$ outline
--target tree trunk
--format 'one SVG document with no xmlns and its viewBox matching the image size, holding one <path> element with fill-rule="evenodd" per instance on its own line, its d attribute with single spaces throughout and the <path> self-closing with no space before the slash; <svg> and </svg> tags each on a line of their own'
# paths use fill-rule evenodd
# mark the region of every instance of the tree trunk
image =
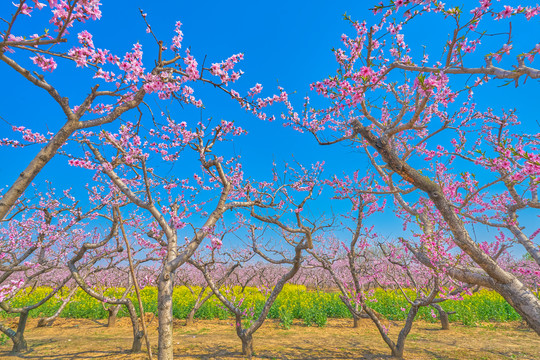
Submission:
<svg viewBox="0 0 540 360">
<path fill-rule="evenodd" d="M 396 346 L 392 351 L 392 358 L 399 359 L 403 359 L 404 348 L 399 348 Z"/>
<path fill-rule="evenodd" d="M 398 348 L 396 345 L 396 347 L 392 349 L 392 358 L 399 359 L 403 359 L 404 348 Z"/>
<path fill-rule="evenodd" d="M 11 352 L 13 354 L 19 354 L 28 350 L 27 345 L 27 343 L 22 334 L 19 335 L 13 338 L 12 337 L 13 345 Z"/>
<path fill-rule="evenodd" d="M 188 316 L 186 320 L 186 326 L 191 326 L 193 324 L 194 320 L 195 313 L 197 309 L 194 306 L 188 315 Z"/>
<path fill-rule="evenodd" d="M 355 310 L 356 311 L 352 312 L 353 318 L 353 328 L 358 328 L 359 326 L 359 321 L 361 317 L 362 313 L 362 310 L 358 303 L 356 301 L 355 306 Z"/>
<path fill-rule="evenodd" d="M 436 304 L 431 304 L 431 306 L 437 310 L 439 314 L 439 318 L 441 323 L 441 329 L 444 330 L 449 330 L 449 323 L 448 314 L 440 305 Z"/>
<path fill-rule="evenodd" d="M 192 325 L 194 321 L 194 317 L 197 311 L 202 307 L 204 303 L 212 297 L 213 293 L 213 292 L 208 293 L 205 297 L 204 294 L 206 290 L 206 287 L 201 290 L 195 303 L 186 320 L 186 326 Z M 229 270 L 229 273 L 233 271 L 236 266 L 235 266 Z M 219 281 L 217 285 L 220 286 L 222 282 L 223 281 Z M 228 275 L 225 275 L 222 280 L 226 279 Z"/>
<path fill-rule="evenodd" d="M 138 331 L 136 335 L 133 337 L 133 341 L 131 351 L 131 353 L 138 353 L 142 351 L 142 339 L 144 335 L 145 334 L 141 331 Z"/>
<path fill-rule="evenodd" d="M 413 304 L 410 309 L 404 326 L 398 335 L 398 339 L 395 347 L 391 349 L 392 351 L 392 356 L 402 360 L 404 351 L 405 341 L 412 328 L 413 323 L 416 316 L 418 312 L 419 307 Z"/>
<path fill-rule="evenodd" d="M 193 323 L 195 314 L 202 305 L 209 297 L 210 296 L 208 296 L 203 299 L 203 296 L 206 289 L 206 287 L 203 287 L 199 292 L 197 298 L 193 307 L 190 311 L 186 320 L 186 326 L 191 326 Z M 190 287 L 190 289 L 193 294 L 193 291 Z"/>
<path fill-rule="evenodd" d="M 111 328 L 116 326 L 117 315 L 120 309 L 120 306 L 118 305 L 114 305 L 116 306 L 112 306 L 107 309 L 108 313 L 108 320 L 107 327 Z"/>
<path fill-rule="evenodd" d="M 52 326 L 54 322 L 59 316 L 64 309 L 71 300 L 72 296 L 77 292 L 78 286 L 75 286 L 69 293 L 67 297 L 66 298 L 62 300 L 62 303 L 58 310 L 51 316 L 49 317 L 41 318 L 38 322 L 38 323 L 37 327 L 41 327 Z"/>
<path fill-rule="evenodd" d="M 42 318 L 38 320 L 37 328 L 38 327 L 44 327 L 51 326 L 53 324 L 54 320 L 50 321 L 48 321 L 48 318 Z"/>
<path fill-rule="evenodd" d="M 54 156 L 58 150 L 78 127 L 78 121 L 67 121 L 62 127 L 54 136 L 39 152 L 31 161 L 27 166 L 26 169 L 22 171 L 17 179 L 9 189 L 4 194 L 0 199 L 0 220 L 3 220 L 15 203 L 31 183 L 36 176 Z"/>
<path fill-rule="evenodd" d="M 53 315 L 53 316 L 45 318 L 40 318 L 38 321 L 37 327 L 45 327 L 52 326 L 55 320 L 58 318 L 59 314 L 60 313 L 57 313 Z"/>
<path fill-rule="evenodd" d="M 133 341 L 131 351 L 132 353 L 136 353 L 141 352 L 142 344 L 142 339 L 144 335 L 144 331 L 139 331 L 139 320 L 134 306 L 132 302 L 128 301 L 125 305 L 127 308 L 132 323 L 133 337 Z M 116 314 L 115 316 L 114 318 L 116 318 Z M 144 316 L 144 314 L 141 315 Z"/>
<path fill-rule="evenodd" d="M 172 300 L 173 288 L 172 272 L 167 272 L 164 269 L 163 271 L 158 279 L 158 322 L 159 326 L 158 331 L 158 360 L 173 360 L 173 304 Z"/>
<path fill-rule="evenodd" d="M 12 353 L 14 354 L 18 354 L 24 351 L 27 351 L 27 343 L 24 337 L 24 333 L 28 317 L 28 313 L 29 312 L 25 311 L 20 313 L 19 317 L 19 321 L 16 332 L 15 336 L 11 338 L 13 342 Z"/>
<path fill-rule="evenodd" d="M 253 355 L 253 340 L 252 335 L 248 335 L 246 336 L 241 338 L 242 342 L 242 355 L 243 355 L 251 359 Z"/>
<path fill-rule="evenodd" d="M 517 311 L 532 329 L 540 336 L 540 300 L 522 283 L 515 277 L 513 281 L 507 284 L 497 284 L 492 288 L 496 291 Z"/>
<path fill-rule="evenodd" d="M 358 317 L 353 315 L 353 328 L 358 328 L 359 326 L 359 319 Z"/>
</svg>

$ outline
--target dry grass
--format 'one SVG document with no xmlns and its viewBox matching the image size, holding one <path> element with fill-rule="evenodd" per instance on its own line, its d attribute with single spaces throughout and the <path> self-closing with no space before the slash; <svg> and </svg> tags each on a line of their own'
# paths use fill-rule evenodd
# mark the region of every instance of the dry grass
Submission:
<svg viewBox="0 0 540 360">
<path fill-rule="evenodd" d="M 307 327 L 298 322 L 289 330 L 281 329 L 276 322 L 269 320 L 254 336 L 255 359 L 389 359 L 389 350 L 369 320 L 362 320 L 358 329 L 351 328 L 351 320 L 330 319 L 325 328 Z M 480 360 L 503 359 L 540 359 L 540 338 L 533 332 L 517 323 L 507 324 L 489 324 L 479 327 L 471 328 L 453 324 L 450 331 L 440 331 L 437 324 L 416 322 L 407 340 L 405 359 L 442 359 L 447 360 L 476 359 Z M 145 354 L 130 354 L 126 351 L 131 345 L 131 329 L 127 319 L 119 319 L 115 328 L 107 328 L 104 321 L 60 319 L 51 328 L 36 328 L 37 320 L 31 320 L 28 325 L 26 336 L 30 350 L 18 357 L 10 356 L 8 352 L 11 347 L 10 341 L 0 347 L 0 359 L 38 359 L 42 360 L 63 359 L 145 359 Z M 187 327 L 180 320 L 175 325 L 175 359 L 242 359 L 240 352 L 241 344 L 230 321 L 212 321 L 197 321 L 193 326 Z M 150 323 L 150 333 L 154 354 L 157 349 L 157 318 Z M 389 330 L 396 339 L 400 323 L 395 321 Z"/>
</svg>

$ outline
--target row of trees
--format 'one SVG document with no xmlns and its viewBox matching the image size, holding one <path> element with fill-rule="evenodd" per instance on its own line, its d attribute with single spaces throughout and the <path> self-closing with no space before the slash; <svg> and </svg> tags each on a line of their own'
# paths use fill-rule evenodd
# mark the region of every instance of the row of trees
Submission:
<svg viewBox="0 0 540 360">
<path fill-rule="evenodd" d="M 449 328 L 448 314 L 444 309 L 446 301 L 458 301 L 478 288 L 468 288 L 444 278 L 437 277 L 403 248 L 387 244 L 365 245 L 363 249 L 351 252 L 346 245 L 337 243 L 329 249 L 317 249 L 300 260 L 298 254 L 303 244 L 299 243 L 289 257 L 285 252 L 270 251 L 274 256 L 267 256 L 268 250 L 262 250 L 255 241 L 249 251 L 226 251 L 214 249 L 197 252 L 192 259 L 175 273 L 173 281 L 176 285 L 184 285 L 191 291 L 193 300 L 192 307 L 186 318 L 187 327 L 193 323 L 196 312 L 214 295 L 234 317 L 237 333 L 242 343 L 242 353 L 251 357 L 254 349 L 253 336 L 269 315 L 270 309 L 286 283 L 303 284 L 313 291 L 336 291 L 353 319 L 352 326 L 359 327 L 359 318 L 370 318 L 379 329 L 382 337 L 396 357 L 403 356 L 405 341 L 420 307 L 431 307 L 438 313 L 443 330 Z M 39 276 L 21 276 L 28 286 L 22 293 L 16 288 L 2 300 L 2 306 L 9 313 L 19 313 L 19 324 L 16 332 L 3 325 L 5 332 L 13 341 L 13 352 L 25 351 L 27 347 L 24 337 L 26 321 L 30 311 L 36 309 L 54 296 L 61 304 L 52 316 L 39 319 L 38 326 L 52 326 L 79 288 L 101 303 L 108 314 L 107 327 L 114 327 L 120 310 L 123 306 L 132 324 L 133 336 L 132 353 L 141 351 L 146 332 L 145 317 L 138 318 L 137 312 L 145 315 L 145 309 L 131 299 L 140 299 L 140 289 L 136 289 L 135 283 L 155 287 L 161 271 L 144 265 L 149 261 L 139 261 L 131 266 L 136 277 L 131 276 L 131 268 L 119 263 L 117 252 L 124 251 L 117 248 L 107 254 L 103 253 L 92 259 L 93 268 L 89 272 L 89 265 L 72 270 L 77 257 L 69 261 L 70 270 L 44 272 Z M 371 307 L 379 299 L 372 290 L 383 289 L 399 296 L 410 304 L 399 310 L 408 316 L 396 342 L 389 336 L 388 328 L 397 324 L 388 320 Z M 20 298 L 32 293 L 39 286 L 40 291 L 48 289 L 49 293 L 35 304 Z M 253 288 L 264 296 L 263 304 L 255 306 L 252 302 Z M 19 310 L 10 305 L 13 297 L 24 304 Z M 285 326 L 289 326 L 287 315 L 281 312 L 290 310 L 280 308 L 279 311 Z M 261 254 L 267 262 L 253 262 L 253 255 Z M 254 236 L 258 229 L 252 229 L 252 239 L 260 240 L 261 236 Z M 102 260 L 103 266 L 95 266 L 95 259 Z M 508 256 L 509 266 L 516 265 Z M 86 251 L 84 244 L 78 255 Z"/>
<path fill-rule="evenodd" d="M 1 30 L 0 60 L 32 85 L 44 90 L 61 111 L 65 120 L 54 133 L 41 134 L 21 126 L 12 127 L 24 140 L 3 138 L 0 144 L 17 148 L 38 143 L 41 149 L 1 196 L 0 305 L 4 311 L 21 314 L 17 331 L 0 327 L 14 341 L 14 351 L 25 350 L 24 327 L 29 313 L 73 281 L 91 296 L 110 305 L 111 312 L 126 305 L 132 320 L 134 337 L 133 350 L 137 352 L 146 333 L 144 319 L 139 327 L 135 306 L 144 314 L 141 301 L 134 305 L 126 294 L 118 299 L 107 298 L 92 286 L 92 276 L 116 267 L 126 268 L 127 288 L 139 293 L 141 278 L 135 275 L 138 266 L 154 266 L 158 291 L 159 359 L 173 359 L 172 301 L 175 273 L 188 263 L 200 270 L 212 291 L 236 317 L 236 328 L 246 355 L 252 354 L 252 334 L 260 327 L 283 285 L 297 274 L 303 262 L 327 270 L 355 319 L 367 313 L 396 357 L 402 357 L 405 340 L 418 309 L 458 296 L 467 288 L 484 287 L 498 291 L 536 332 L 540 334 L 540 303 L 535 293 L 540 266 L 540 250 L 535 240 L 538 230 L 525 228 L 518 216 L 538 209 L 539 135 L 519 122 L 515 110 L 483 109 L 473 94 L 493 82 L 519 83 L 528 78 L 539 79 L 540 71 L 525 64 L 534 62 L 540 46 L 533 44 L 515 57 L 516 64 L 510 69 L 495 66 L 495 62 L 511 63 L 513 33 L 509 30 L 502 45 L 478 56 L 484 38 L 507 18 L 528 22 L 540 13 L 539 7 L 494 6 L 487 0 L 471 10 L 448 6 L 434 0 L 396 1 L 374 7 L 374 26 L 348 19 L 357 34 L 342 37 L 343 48 L 335 50 L 338 73 L 311 86 L 328 106 L 311 106 L 308 97 L 300 112 L 284 88 L 278 94 L 262 98 L 259 84 L 244 92 L 233 88 L 243 73 L 236 68 L 244 55 L 236 54 L 221 62 L 200 65 L 188 49 L 182 50 L 183 35 L 180 22 L 174 28 L 175 36 L 167 42 L 161 41 L 141 11 L 147 32 L 155 39 L 156 53 L 152 69 L 145 68 L 140 43 L 122 57 L 94 45 L 92 34 L 85 30 L 77 33 L 77 44 L 71 45 L 68 30 L 101 17 L 100 2 L 87 0 L 37 2 L 20 0 Z M 232 155 L 226 142 L 248 134 L 231 120 L 184 122 L 165 110 L 153 111 L 147 100 L 174 101 L 187 106 L 204 107 L 194 91 L 205 84 L 262 121 L 275 118 L 263 111 L 271 105 L 285 103 L 284 123 L 299 131 L 311 133 L 321 145 L 347 144 L 366 157 L 369 166 L 350 175 L 323 174 L 323 164 L 277 166 L 255 179 L 246 176 L 239 157 Z M 234 273 L 234 265 L 253 258 L 284 266 L 285 271 L 266 285 L 270 290 L 264 309 L 248 327 L 242 323 L 242 308 L 220 291 L 225 275 Z M 417 288 L 406 323 L 396 343 L 391 339 L 376 313 L 370 310 L 366 287 L 376 281 L 372 269 L 389 274 L 395 286 Z M 54 183 L 40 185 L 31 197 L 29 187 L 50 160 L 56 155 L 66 157 L 70 166 L 86 169 L 91 180 L 85 188 L 56 192 Z M 98 80 L 78 106 L 47 81 L 45 74 L 70 60 Z M 450 26 L 449 39 L 439 48 L 428 49 L 441 59 L 430 65 L 428 56 L 403 41 L 408 28 L 418 22 L 442 21 Z M 45 275 L 56 280 L 46 298 L 28 307 L 13 309 L 5 299 L 20 289 L 43 281 Z M 378 213 L 396 216 L 406 230 L 395 242 L 382 244 L 381 230 L 365 224 Z M 329 216 L 321 215 L 320 198 L 324 188 L 337 200 L 350 203 L 351 211 Z M 18 25 L 26 16 L 38 22 L 49 7 L 54 31 L 31 35 Z M 533 261 L 524 266 L 508 260 L 508 249 L 519 245 Z M 477 240 L 472 231 L 480 225 L 496 229 L 495 239 Z M 216 252 L 225 251 L 231 258 L 220 266 L 228 270 L 216 277 L 211 270 L 224 259 L 216 260 Z M 230 237 L 244 238 L 245 248 L 234 252 L 226 245 Z M 484 32 L 478 26 L 489 22 Z M 133 111 L 131 121 L 124 120 Z"/>
</svg>

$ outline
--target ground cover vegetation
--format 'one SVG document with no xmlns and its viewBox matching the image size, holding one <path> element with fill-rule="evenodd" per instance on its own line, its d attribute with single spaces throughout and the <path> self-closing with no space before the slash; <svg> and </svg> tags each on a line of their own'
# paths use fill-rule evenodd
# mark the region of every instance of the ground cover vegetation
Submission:
<svg viewBox="0 0 540 360">
<path fill-rule="evenodd" d="M 470 325 L 478 322 L 523 320 L 530 331 L 540 335 L 540 251 L 537 221 L 540 166 L 538 124 L 518 116 L 522 110 L 484 99 L 509 90 L 506 85 L 537 92 L 539 44 L 529 36 L 514 33 L 515 24 L 538 23 L 539 5 L 507 5 L 484 0 L 465 5 L 428 0 L 388 1 L 373 6 L 371 18 L 361 21 L 345 15 L 351 33 L 341 35 L 341 47 L 334 50 L 337 67 L 335 74 L 310 85 L 314 96 L 298 99 L 291 89 L 280 87 L 266 96 L 261 84 L 243 85 L 242 52 L 222 60 L 196 59 L 190 46 L 185 46 L 182 23 L 173 24 L 170 39 L 152 28 L 153 19 L 141 10 L 142 32 L 154 46 L 144 57 L 141 42 L 104 49 L 84 27 L 102 17 L 99 0 L 20 0 L 9 5 L 12 13 L 0 15 L 0 60 L 3 66 L 58 107 L 53 127 L 45 131 L 32 130 L 33 124 L 11 125 L 12 136 L 0 139 L 0 145 L 11 151 L 38 148 L 0 194 L 0 329 L 17 355 L 28 351 L 26 333 L 29 317 L 39 317 L 37 327 L 51 327 L 61 316 L 107 320 L 107 326 L 113 329 L 119 316 L 129 318 L 131 352 L 167 360 L 175 358 L 174 319 L 185 319 L 188 326 L 197 318 L 231 320 L 245 357 L 252 358 L 257 351 L 256 337 L 268 319 L 279 319 L 281 328 L 290 329 L 297 320 L 324 328 L 330 318 L 350 318 L 353 329 L 370 322 L 393 357 L 403 359 L 416 319 L 441 323 L 441 331 L 448 331 L 451 320 Z M 206 106 L 212 97 L 220 97 L 251 120 L 248 126 L 275 121 L 320 145 L 320 160 L 310 164 L 281 157 L 262 171 L 234 151 L 249 130 Z M 68 189 L 57 189 L 58 178 L 41 176 L 58 158 L 66 167 L 65 172 L 85 179 Z M 327 172 L 324 162 L 328 149 L 341 145 L 350 149 L 341 172 Z M 440 37 L 421 46 L 406 39 L 419 37 L 415 26 L 434 26 Z M 56 74 L 81 75 L 81 81 L 69 88 L 54 85 Z M 390 218 L 401 225 L 400 233 L 385 231 Z M 216 112 L 216 117 L 204 118 L 202 110 Z M 157 325 L 157 337 L 150 333 L 149 324 Z"/>
<path fill-rule="evenodd" d="M 300 320 L 307 325 L 324 326 L 329 318 L 353 318 L 337 292 L 307 290 L 304 285 L 286 285 L 283 291 L 278 297 L 268 313 L 268 318 L 279 319 L 283 327 L 290 327 L 294 320 Z M 462 301 L 450 301 L 445 304 L 445 311 L 455 313 L 450 316 L 450 322 L 456 322 L 469 326 L 475 326 L 481 323 L 519 321 L 522 317 L 499 295 L 493 291 L 482 290 L 472 295 L 465 295 Z M 58 317 L 66 318 L 107 319 L 108 313 L 100 302 L 79 289 Z M 372 304 L 372 308 L 389 320 L 405 320 L 407 314 L 403 311 L 408 305 L 406 299 L 397 291 L 387 292 L 377 288 L 372 294 L 378 301 Z M 173 315 L 175 319 L 186 320 L 196 301 L 196 297 L 185 287 L 176 287 L 173 293 Z M 195 314 L 195 319 L 231 319 L 231 313 L 221 305 L 218 299 L 212 296 Z M 259 313 L 266 298 L 257 287 L 246 287 L 244 294 L 244 309 L 253 308 L 255 314 Z M 11 306 L 19 307 L 39 300 L 48 293 L 48 289 L 36 288 L 31 295 L 24 291 L 10 301 Z M 62 304 L 62 299 L 53 298 L 29 314 L 31 318 L 48 317 L 54 315 Z M 147 287 L 141 291 L 145 312 L 157 315 L 157 288 Z M 436 323 L 440 321 L 438 312 L 430 308 L 424 308 L 418 312 L 418 318 L 424 321 Z M 124 292 L 124 288 L 110 288 L 105 291 L 106 296 L 120 296 Z M 123 309 L 118 312 L 118 317 L 127 317 L 127 312 Z M 242 294 L 240 288 L 234 288 L 233 292 L 238 296 Z M 135 293 L 128 296 L 136 302 Z M 9 314 L 3 313 L 8 318 Z"/>
</svg>

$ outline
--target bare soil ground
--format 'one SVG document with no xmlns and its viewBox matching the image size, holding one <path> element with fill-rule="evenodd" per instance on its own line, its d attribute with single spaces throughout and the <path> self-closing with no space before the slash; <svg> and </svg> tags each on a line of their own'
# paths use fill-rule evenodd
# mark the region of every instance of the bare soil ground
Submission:
<svg viewBox="0 0 540 360">
<path fill-rule="evenodd" d="M 405 359 L 432 360 L 437 359 L 451 360 L 474 359 L 481 360 L 504 359 L 540 359 L 540 337 L 520 323 L 498 324 L 485 324 L 479 327 L 467 327 L 451 323 L 451 330 L 441 331 L 438 324 L 416 322 L 407 340 Z M 276 321 L 269 320 L 254 336 L 255 359 L 390 359 L 389 350 L 370 321 L 362 320 L 358 329 L 352 329 L 352 320 L 330 319 L 325 328 L 309 327 L 296 322 L 290 330 L 281 329 Z M 118 320 L 115 328 L 106 328 L 106 320 L 60 319 L 50 328 L 37 328 L 35 319 L 29 320 L 26 335 L 30 351 L 16 357 L 10 355 L 11 341 L 0 346 L 0 359 L 10 360 L 31 359 L 49 360 L 58 359 L 68 360 L 77 359 L 146 359 L 145 354 L 129 354 L 128 350 L 131 345 L 131 330 L 128 319 L 123 318 Z M 182 321 L 175 322 L 175 358 L 186 360 L 199 359 L 242 359 L 240 342 L 230 321 L 199 321 L 187 328 Z M 149 326 L 154 355 L 157 350 L 157 319 L 153 319 Z M 401 323 L 393 322 L 390 332 L 396 339 Z"/>
</svg>

